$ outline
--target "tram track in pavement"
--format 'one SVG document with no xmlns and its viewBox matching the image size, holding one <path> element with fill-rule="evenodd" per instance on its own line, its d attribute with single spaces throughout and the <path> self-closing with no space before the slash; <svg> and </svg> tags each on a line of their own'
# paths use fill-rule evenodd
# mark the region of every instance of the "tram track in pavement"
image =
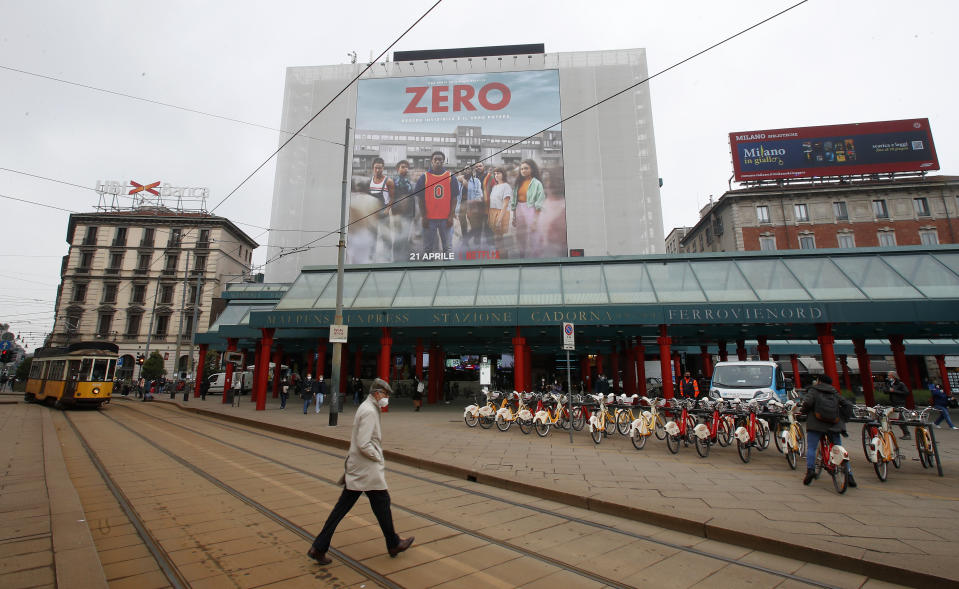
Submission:
<svg viewBox="0 0 959 589">
<path fill-rule="evenodd" d="M 771 575 L 790 581 L 816 587 L 834 587 L 822 581 L 740 560 L 698 548 L 628 530 L 619 529 L 599 522 L 479 490 L 388 467 L 391 474 L 401 476 L 423 483 L 470 495 L 511 508 L 519 508 L 533 513 L 557 518 L 570 524 L 617 533 L 633 541 L 645 542 L 665 548 L 722 562 L 728 565 Z M 623 580 L 612 579 L 503 539 L 492 536 L 425 512 L 407 505 L 399 504 L 393 501 L 393 508 L 486 542 L 560 568 L 611 587 L 633 587 Z M 319 444 L 310 445 L 259 431 L 254 427 L 232 424 L 210 417 L 191 414 L 188 417 L 227 431 L 252 435 L 279 443 L 322 454 L 340 461 L 344 460 L 345 454 L 318 448 Z M 127 405 L 118 405 L 128 410 L 221 444 L 233 447 L 231 442 Z M 243 452 L 331 485 L 337 485 L 334 480 L 248 449 L 240 448 Z M 186 417 L 182 413 L 164 406 L 161 410 L 177 417 Z"/>
<path fill-rule="evenodd" d="M 170 583 L 171 587 L 178 589 L 192 586 L 186 575 L 181 571 L 168 552 L 149 530 L 147 522 L 141 517 L 126 494 L 100 458 L 97 451 L 92 448 L 87 438 L 67 412 L 64 412 L 64 417 L 79 441 L 81 446 L 126 516 Z M 118 426 L 147 443 L 179 464 L 291 532 L 308 541 L 312 541 L 313 537 L 311 533 L 234 488 L 166 449 L 158 446 L 154 441 L 103 413 L 96 413 L 102 417 L 111 420 Z M 337 550 L 331 548 L 330 553 L 337 559 L 373 583 L 391 589 L 403 589 L 402 585 L 393 582 L 373 569 Z M 325 578 L 330 581 L 335 579 Z"/>
</svg>

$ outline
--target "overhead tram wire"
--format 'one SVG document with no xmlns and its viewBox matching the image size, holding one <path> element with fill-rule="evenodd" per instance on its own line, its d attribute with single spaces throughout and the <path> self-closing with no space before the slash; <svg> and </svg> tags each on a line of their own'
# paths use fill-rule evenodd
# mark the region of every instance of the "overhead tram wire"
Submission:
<svg viewBox="0 0 959 589">
<path fill-rule="evenodd" d="M 727 43 L 732 40 L 779 17 L 808 2 L 810 0 L 802 0 L 719 41 L 661 70 L 578 111 L 563 118 L 556 122 L 493 153 L 477 162 L 486 162 L 495 156 L 519 145 L 554 127 L 585 113 L 615 98 L 700 56 Z M 279 254 L 266 261 L 264 265 L 274 262 L 285 256 L 309 250 L 314 243 L 338 233 L 341 229 L 337 230 L 319 237 L 300 246 L 291 248 L 292 251 Z M 347 223 L 344 229 L 348 228 L 352 225 L 375 215 L 398 203 L 422 193 L 431 186 L 424 186 L 423 191 L 417 191 Z M 473 166 L 469 165 L 455 171 L 454 175 L 469 169 Z"/>
<path fill-rule="evenodd" d="M 287 134 L 292 132 L 275 128 L 234 118 L 198 110 L 173 104 L 102 88 L 25 70 L 4 65 L 0 65 L 0 69 L 35 77 L 73 86 L 148 103 L 214 118 L 262 129 Z M 337 145 L 343 146 L 343 142 L 306 135 L 301 135 L 305 138 Z"/>
<path fill-rule="evenodd" d="M 418 24 L 430 14 L 443 0 L 438 0 L 429 8 L 374 59 L 369 62 L 358 74 L 339 91 L 318 111 L 311 117 L 295 132 L 275 150 L 215 206 L 211 209 L 211 213 L 222 205 L 268 163 L 334 102 L 345 92 L 364 74 L 368 71 Z"/>
</svg>

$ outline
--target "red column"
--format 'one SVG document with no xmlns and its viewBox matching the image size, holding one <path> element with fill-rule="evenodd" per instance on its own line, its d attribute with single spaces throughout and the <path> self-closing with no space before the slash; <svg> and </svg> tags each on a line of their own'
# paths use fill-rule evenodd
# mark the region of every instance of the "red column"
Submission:
<svg viewBox="0 0 959 589">
<path fill-rule="evenodd" d="M 840 355 L 839 359 L 842 372 L 842 376 L 844 385 L 847 391 L 852 391 L 849 368 L 847 362 L 847 355 Z"/>
<path fill-rule="evenodd" d="M 208 344 L 200 344 L 199 349 L 198 362 L 196 366 L 196 371 L 194 383 L 194 398 L 198 398 L 200 395 L 201 386 L 203 377 L 203 373 L 206 360 L 206 356 L 208 348 Z"/>
<path fill-rule="evenodd" d="M 907 408 L 914 408 L 915 402 L 912 393 L 913 384 L 911 382 L 909 366 L 905 353 L 905 349 L 902 335 L 894 335 L 889 337 L 890 343 L 890 347 L 893 352 L 898 375 L 910 391 L 906 404 Z"/>
<path fill-rule="evenodd" d="M 794 380 L 794 384 L 795 388 L 800 389 L 802 388 L 802 385 L 799 367 L 798 354 L 791 354 L 790 357 L 792 365 Z"/>
<path fill-rule="evenodd" d="M 727 342 L 724 340 L 718 340 L 718 346 L 719 358 L 721 362 L 725 362 L 729 360 L 728 359 Z"/>
<path fill-rule="evenodd" d="M 747 360 L 747 355 L 745 345 L 745 339 L 736 339 L 737 350 L 737 354 L 738 360 L 743 361 Z"/>
<path fill-rule="evenodd" d="M 819 335 L 818 339 L 821 349 L 822 361 L 825 373 L 831 378 L 834 387 L 839 384 L 838 376 L 836 368 L 836 360 L 834 350 L 834 338 L 831 331 L 832 323 L 816 324 L 817 331 Z"/>
<path fill-rule="evenodd" d="M 704 369 L 704 378 L 711 378 L 712 372 L 712 360 L 711 355 L 708 351 L 708 346 L 704 345 L 700 345 L 701 353 L 701 358 L 703 363 Z"/>
<path fill-rule="evenodd" d="M 525 390 L 525 383 L 524 381 L 527 370 L 526 364 L 528 357 L 526 351 L 526 340 L 521 334 L 520 328 L 516 326 L 515 335 L 512 340 L 514 355 L 514 390 L 519 391 Z"/>
<path fill-rule="evenodd" d="M 255 402 L 258 397 L 258 391 L 259 375 L 261 371 L 261 367 L 260 358 L 262 346 L 262 338 L 257 340 L 252 356 L 254 365 L 253 372 L 253 380 L 251 390 L 251 400 Z"/>
<path fill-rule="evenodd" d="M 636 366 L 636 377 L 638 388 L 638 393 L 641 397 L 647 394 L 645 364 L 645 348 L 641 341 L 637 343 L 634 349 Z"/>
<path fill-rule="evenodd" d="M 390 364 L 392 340 L 390 329 L 389 327 L 383 327 L 381 330 L 380 347 L 377 364 L 377 377 L 388 381 L 390 376 Z"/>
<path fill-rule="evenodd" d="M 602 354 L 597 354 L 595 357 L 595 367 L 597 376 L 604 372 L 604 363 Z"/>
<path fill-rule="evenodd" d="M 316 373 L 314 374 L 314 378 L 318 379 L 320 375 L 326 377 L 326 358 L 328 343 L 328 338 L 319 338 L 317 348 L 317 352 Z"/>
<path fill-rule="evenodd" d="M 225 375 L 224 390 L 221 401 L 223 404 L 227 403 L 228 396 L 226 391 L 232 386 L 233 365 L 231 362 L 226 362 Z M 227 338 L 227 352 L 236 352 L 238 340 L 234 338 Z"/>
<path fill-rule="evenodd" d="M 256 410 L 259 411 L 265 410 L 266 398 L 266 391 L 268 379 L 270 357 L 270 353 L 273 341 L 274 328 L 261 328 L 262 338 L 258 343 L 259 351 L 256 363 L 255 386 Z"/>
<path fill-rule="evenodd" d="M 865 403 L 870 406 L 875 405 L 874 390 L 870 358 L 866 349 L 864 338 L 852 338 L 859 367 L 860 376 L 864 394 Z"/>
<path fill-rule="evenodd" d="M 659 325 L 660 335 L 657 339 L 660 351 L 660 359 L 662 375 L 663 395 L 666 398 L 673 398 L 674 394 L 673 385 L 671 374 L 671 366 L 670 362 L 671 354 L 671 339 L 667 334 L 667 325 Z"/>
<path fill-rule="evenodd" d="M 911 381 L 916 388 L 922 388 L 920 370 L 921 356 L 910 356 L 906 358 L 909 360 L 908 364 L 910 368 Z"/>
<path fill-rule="evenodd" d="M 942 389 L 945 394 L 951 396 L 952 394 L 952 388 L 948 376 L 948 371 L 944 359 L 944 355 L 934 355 L 938 366 L 940 378 L 942 383 Z"/>
<path fill-rule="evenodd" d="M 758 345 L 757 349 L 759 356 L 760 360 L 769 361 L 769 347 L 767 343 L 767 336 L 758 336 Z"/>
<path fill-rule="evenodd" d="M 415 372 L 417 379 L 421 381 L 423 378 L 423 359 L 424 351 L 422 339 L 418 338 L 416 341 L 416 346 L 415 351 L 416 357 L 415 368 Z"/>
<path fill-rule="evenodd" d="M 282 356 L 282 348 L 278 346 L 276 350 L 273 354 L 273 361 L 274 365 L 273 376 L 272 398 L 278 398 L 279 396 L 281 374 Z"/>
</svg>

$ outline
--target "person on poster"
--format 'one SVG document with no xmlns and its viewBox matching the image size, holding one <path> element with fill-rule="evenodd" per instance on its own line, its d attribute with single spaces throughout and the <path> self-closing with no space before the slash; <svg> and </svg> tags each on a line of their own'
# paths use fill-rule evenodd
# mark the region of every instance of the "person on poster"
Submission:
<svg viewBox="0 0 959 589">
<path fill-rule="evenodd" d="M 474 165 L 474 176 L 480 180 L 482 187 L 485 207 L 483 223 L 481 229 L 484 242 L 489 248 L 493 241 L 493 234 L 489 222 L 489 206 L 491 190 L 495 182 L 493 173 L 486 171 L 484 162 L 480 161 Z"/>
<path fill-rule="evenodd" d="M 535 257 L 539 252 L 538 244 L 541 240 L 539 222 L 546 199 L 544 187 L 540 179 L 539 167 L 531 158 L 521 161 L 520 174 L 516 182 L 515 199 L 511 206 L 513 213 L 512 225 L 516 230 L 516 249 L 517 257 L 522 258 Z"/>
<path fill-rule="evenodd" d="M 476 177 L 476 167 L 465 172 L 464 193 L 466 216 L 469 226 L 468 233 L 464 227 L 463 244 L 468 248 L 478 249 L 482 248 L 483 232 L 486 224 L 487 206 L 483 188 L 482 178 Z"/>
<path fill-rule="evenodd" d="M 410 196 L 413 192 L 413 184 L 409 176 L 409 161 L 401 160 L 397 165 L 397 175 L 392 179 L 393 185 L 392 206 L 393 230 L 393 254 L 392 261 L 407 261 L 413 249 L 412 244 L 415 225 L 415 212 L 416 204 L 414 198 Z"/>
<path fill-rule="evenodd" d="M 498 251 L 501 257 L 505 254 L 505 235 L 509 232 L 510 222 L 510 207 L 513 196 L 512 188 L 506 180 L 505 169 L 497 167 L 487 177 L 493 177 L 491 188 L 488 193 L 489 210 L 488 215 L 488 226 L 492 233 L 492 241 L 494 249 Z"/>
<path fill-rule="evenodd" d="M 444 168 L 445 156 L 444 152 L 436 151 L 431 156 L 431 168 L 419 177 L 414 188 L 422 214 L 422 226 L 424 230 L 423 249 L 428 253 L 439 251 L 437 237 L 441 243 L 443 253 L 448 254 L 452 252 L 451 241 L 451 232 L 455 210 L 455 205 L 460 196 L 459 183 L 455 181 L 451 173 Z"/>
<path fill-rule="evenodd" d="M 370 262 L 392 260 L 392 247 L 391 206 L 395 189 L 394 181 L 384 174 L 384 160 L 377 156 L 372 163 L 372 175 L 369 188 L 370 194 L 381 203 L 382 208 L 376 213 L 376 222 L 374 226 L 374 240 L 371 252 Z"/>
</svg>

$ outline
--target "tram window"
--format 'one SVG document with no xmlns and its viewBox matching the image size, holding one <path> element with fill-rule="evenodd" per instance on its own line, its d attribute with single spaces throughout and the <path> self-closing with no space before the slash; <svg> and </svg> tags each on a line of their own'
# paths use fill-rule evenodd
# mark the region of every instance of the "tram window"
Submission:
<svg viewBox="0 0 959 589">
<path fill-rule="evenodd" d="M 116 360 L 109 360 L 106 378 L 105 380 L 111 381 L 114 379 L 115 373 L 116 364 Z"/>
<path fill-rule="evenodd" d="M 103 382 L 106 378 L 108 359 L 98 359 L 93 362 L 93 368 L 90 380 L 94 382 Z"/>
<path fill-rule="evenodd" d="M 64 375 L 64 371 L 66 364 L 66 360 L 58 360 L 52 362 L 47 374 L 46 377 L 49 380 L 63 380 Z"/>
<path fill-rule="evenodd" d="M 44 368 L 46 364 L 45 362 L 34 362 L 31 364 L 29 378 L 34 379 L 40 379 Z"/>
</svg>

